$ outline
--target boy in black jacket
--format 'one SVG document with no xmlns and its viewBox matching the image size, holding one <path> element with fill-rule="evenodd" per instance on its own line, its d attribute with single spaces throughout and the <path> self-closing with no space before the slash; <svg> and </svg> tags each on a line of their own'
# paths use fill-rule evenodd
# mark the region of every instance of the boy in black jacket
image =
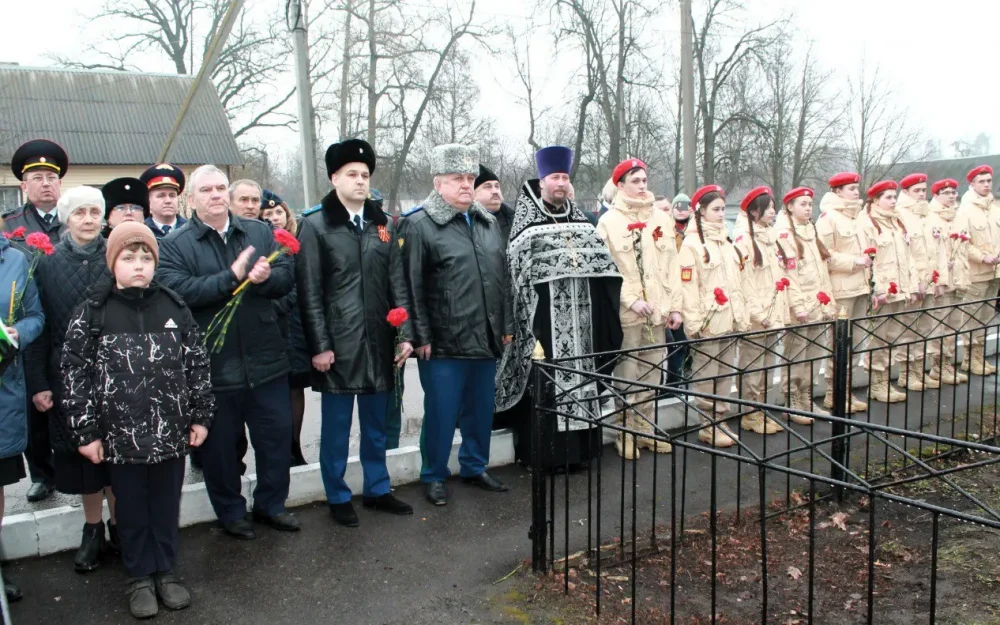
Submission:
<svg viewBox="0 0 1000 625">
<path fill-rule="evenodd" d="M 185 468 L 184 457 L 206 439 L 214 411 L 209 358 L 193 315 L 176 294 L 151 281 L 158 259 L 158 246 L 152 231 L 140 222 L 125 222 L 113 230 L 107 242 L 107 261 L 115 280 L 96 284 L 74 314 L 68 328 L 62 358 L 64 386 L 63 406 L 81 454 L 95 463 L 108 462 L 117 505 L 118 528 L 124 564 L 129 575 L 130 611 L 137 618 L 149 618 L 158 612 L 158 597 L 168 609 L 181 609 L 190 605 L 190 594 L 173 574 L 179 541 L 179 508 Z"/>
</svg>

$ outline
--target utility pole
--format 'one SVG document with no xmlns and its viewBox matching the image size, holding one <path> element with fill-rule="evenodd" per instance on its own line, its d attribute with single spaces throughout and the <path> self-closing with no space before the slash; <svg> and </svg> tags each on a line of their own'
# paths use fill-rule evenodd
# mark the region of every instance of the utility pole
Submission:
<svg viewBox="0 0 1000 625">
<path fill-rule="evenodd" d="M 307 30 L 307 22 L 303 0 L 291 0 L 288 6 L 287 24 L 292 34 L 293 41 L 298 112 L 305 206 L 310 206 L 320 199 L 317 180 L 316 146 L 311 87 L 309 76 L 309 56 Z"/>
<path fill-rule="evenodd" d="M 694 83 L 693 37 L 692 0 L 681 0 L 681 103 L 682 107 L 684 186 L 685 193 L 690 197 L 696 189 L 696 149 L 694 115 Z"/>
<path fill-rule="evenodd" d="M 158 163 L 163 163 L 168 161 L 170 151 L 186 115 L 198 91 L 209 78 L 214 70 L 229 35 L 244 4 L 244 0 L 230 0 L 226 13 L 218 29 L 213 35 L 200 68 L 175 119 L 173 126 L 167 137 L 157 160 Z"/>
</svg>

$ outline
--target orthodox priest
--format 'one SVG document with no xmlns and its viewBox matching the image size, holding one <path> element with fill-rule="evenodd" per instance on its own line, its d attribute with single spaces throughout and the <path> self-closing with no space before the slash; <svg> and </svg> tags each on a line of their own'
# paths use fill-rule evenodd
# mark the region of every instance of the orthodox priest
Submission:
<svg viewBox="0 0 1000 625">
<path fill-rule="evenodd" d="M 525 182 L 516 203 L 507 256 L 515 329 L 514 339 L 505 350 L 497 372 L 497 411 L 508 411 L 517 435 L 515 453 L 519 462 L 531 462 L 530 418 L 532 397 L 528 382 L 535 342 L 540 342 L 547 359 L 576 358 L 562 364 L 584 371 L 611 374 L 614 359 L 580 358 L 589 354 L 618 351 L 623 335 L 618 312 L 622 282 L 618 268 L 590 220 L 569 197 L 572 150 L 559 145 L 540 149 L 535 156 L 539 178 Z M 597 429 L 588 427 L 588 422 L 560 417 L 551 466 L 582 465 L 599 453 L 602 444 Z M 557 388 L 575 389 L 571 394 L 581 402 L 575 408 L 583 419 L 588 412 L 599 411 L 597 399 L 600 390 L 596 383 L 585 384 L 578 374 L 566 373 L 556 376 Z"/>
</svg>

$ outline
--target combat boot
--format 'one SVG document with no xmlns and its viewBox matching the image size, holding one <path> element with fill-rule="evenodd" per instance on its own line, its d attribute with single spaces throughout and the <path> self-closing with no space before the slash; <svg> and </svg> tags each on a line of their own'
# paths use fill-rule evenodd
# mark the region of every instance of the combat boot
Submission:
<svg viewBox="0 0 1000 625">
<path fill-rule="evenodd" d="M 906 394 L 899 391 L 892 386 L 890 382 L 890 376 L 888 371 L 873 371 L 871 374 L 871 385 L 870 387 L 872 400 L 887 403 L 898 403 L 906 400 Z"/>
</svg>

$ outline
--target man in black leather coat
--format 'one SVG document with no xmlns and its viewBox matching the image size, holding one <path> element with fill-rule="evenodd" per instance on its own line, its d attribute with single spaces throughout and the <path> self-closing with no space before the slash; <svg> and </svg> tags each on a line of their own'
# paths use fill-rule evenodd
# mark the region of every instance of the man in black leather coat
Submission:
<svg viewBox="0 0 1000 625">
<path fill-rule="evenodd" d="M 391 308 L 397 307 L 397 292 L 404 288 L 395 229 L 390 219 L 369 199 L 369 179 L 376 166 L 374 150 L 365 140 L 351 139 L 329 146 L 326 155 L 327 171 L 334 189 L 324 197 L 319 207 L 305 212 L 299 234 L 302 249 L 296 263 L 298 292 L 308 352 L 312 359 L 312 388 L 321 393 L 322 428 L 320 446 L 320 466 L 328 502 L 335 521 L 350 528 L 360 525 L 351 501 L 352 491 L 344 480 L 347 465 L 353 410 L 357 402 L 360 428 L 360 456 L 363 473 L 363 506 L 399 515 L 412 515 L 412 508 L 390 493 L 390 478 L 386 465 L 386 418 L 398 371 L 414 349 L 408 340 L 397 341 L 397 330 L 386 320 Z M 399 335 L 410 336 L 410 323 L 401 325 Z"/>
<path fill-rule="evenodd" d="M 461 430 L 462 444 L 459 454 L 462 480 L 490 491 L 505 491 L 508 487 L 487 472 L 495 389 L 496 360 L 509 340 L 505 310 L 508 306 L 504 245 L 496 218 L 474 199 L 474 182 L 479 172 L 477 148 L 454 144 L 435 147 L 431 157 L 435 189 L 422 205 L 407 213 L 400 222 L 398 244 L 402 251 L 406 281 L 405 297 L 413 328 L 413 343 L 416 348 L 420 377 L 425 396 L 421 449 L 423 460 L 421 475 L 428 500 L 437 505 L 447 504 L 447 491 L 444 482 L 449 476 L 448 464 L 456 422 Z"/>
</svg>

